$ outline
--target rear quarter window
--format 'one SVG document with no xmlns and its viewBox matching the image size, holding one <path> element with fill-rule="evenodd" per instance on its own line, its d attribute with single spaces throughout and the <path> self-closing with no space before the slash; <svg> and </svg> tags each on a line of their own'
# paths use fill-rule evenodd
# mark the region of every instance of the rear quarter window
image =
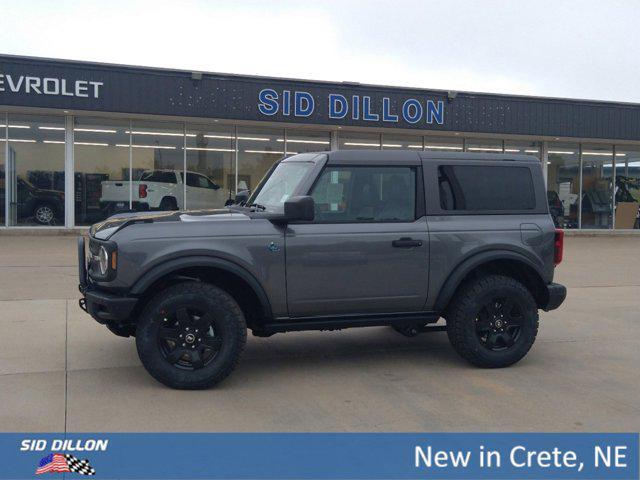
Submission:
<svg viewBox="0 0 640 480">
<path fill-rule="evenodd" d="M 487 211 L 524 211 L 534 209 L 536 205 L 534 187 L 530 169 L 526 167 L 479 165 L 441 165 L 438 169 L 438 179 L 440 206 L 442 210 L 480 212 Z"/>
</svg>

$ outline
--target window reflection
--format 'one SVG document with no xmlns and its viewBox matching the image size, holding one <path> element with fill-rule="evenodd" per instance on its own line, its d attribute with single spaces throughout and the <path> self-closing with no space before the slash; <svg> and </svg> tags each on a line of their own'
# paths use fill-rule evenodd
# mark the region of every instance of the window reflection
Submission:
<svg viewBox="0 0 640 480">
<path fill-rule="evenodd" d="M 548 148 L 547 181 L 548 192 L 547 197 L 550 212 L 556 226 L 563 228 L 578 228 L 578 204 L 580 188 L 579 153 L 579 145 L 571 143 L 556 143 L 550 142 Z"/>
<path fill-rule="evenodd" d="M 504 152 L 506 153 L 521 154 L 534 156 L 541 160 L 541 143 L 533 141 L 505 141 L 505 147 Z"/>
<path fill-rule="evenodd" d="M 238 128 L 238 190 L 253 190 L 275 162 L 285 156 L 284 145 L 284 129 L 268 129 Z M 286 154 L 291 155 L 297 153 L 296 148 L 288 145 Z"/>
<path fill-rule="evenodd" d="M 220 208 L 224 206 L 227 200 L 234 197 L 235 187 L 235 143 L 233 127 L 216 127 L 209 125 L 196 125 L 188 124 L 187 129 L 186 143 L 187 173 L 187 208 L 191 209 L 212 208 Z"/>
<path fill-rule="evenodd" d="M 503 151 L 502 140 L 498 139 L 489 139 L 467 138 L 466 143 L 466 149 L 468 152 L 483 153 L 502 153 Z"/>
<path fill-rule="evenodd" d="M 75 167 L 74 178 L 75 220 L 77 225 L 90 225 L 106 218 L 114 213 L 129 210 L 130 183 L 129 160 L 129 133 L 129 122 L 125 120 L 119 121 L 86 117 L 76 117 L 74 121 L 74 163 Z"/>
<path fill-rule="evenodd" d="M 381 143 L 380 134 L 353 132 L 345 132 L 341 131 L 338 133 L 339 149 L 343 150 L 356 149 L 370 149 L 379 150 L 381 147 Z"/>
<path fill-rule="evenodd" d="M 65 122 L 63 117 L 19 115 L 8 115 L 8 156 L 5 160 L 6 164 L 5 180 L 6 194 L 9 205 L 8 225 L 59 226 L 64 224 L 64 166 Z"/>
<path fill-rule="evenodd" d="M 392 150 L 397 149 L 407 149 L 419 151 L 422 150 L 423 146 L 422 136 L 408 135 L 387 134 L 383 134 L 382 147 L 384 149 Z"/>
<path fill-rule="evenodd" d="M 613 169 L 613 153 L 612 146 L 589 145 L 585 144 L 582 148 L 582 228 L 606 229 L 612 227 L 612 219 L 613 201 L 612 197 L 613 187 L 612 183 Z"/>
<path fill-rule="evenodd" d="M 450 137 L 440 137 L 424 136 L 424 146 L 425 151 L 440 152 L 463 152 L 463 142 L 462 138 Z"/>
<path fill-rule="evenodd" d="M 131 136 L 132 166 L 132 205 L 134 209 L 143 210 L 176 210 L 185 208 L 184 197 L 184 187 L 181 175 L 184 169 L 184 126 L 179 123 L 149 122 L 132 122 Z M 119 146 L 128 149 L 128 143 Z M 147 180 L 139 181 L 143 175 Z"/>
<path fill-rule="evenodd" d="M 617 146 L 616 151 L 616 159 L 615 216 L 615 229 L 636 229 L 640 228 L 639 221 L 640 195 L 640 147 Z"/>
<path fill-rule="evenodd" d="M 287 150 L 299 153 L 322 151 L 327 151 L 331 149 L 330 132 L 318 132 L 302 130 L 287 130 Z M 283 143 L 284 140 L 277 139 L 279 143 Z"/>
</svg>

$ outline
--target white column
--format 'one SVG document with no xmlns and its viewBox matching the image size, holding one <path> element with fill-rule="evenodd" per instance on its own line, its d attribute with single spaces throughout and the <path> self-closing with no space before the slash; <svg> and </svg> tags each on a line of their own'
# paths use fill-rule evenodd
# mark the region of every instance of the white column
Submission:
<svg viewBox="0 0 640 480">
<path fill-rule="evenodd" d="M 338 131 L 334 130 L 330 132 L 330 146 L 331 150 L 338 150 Z"/>
<path fill-rule="evenodd" d="M 65 203 L 65 228 L 71 228 L 75 226 L 75 200 L 74 175 L 75 171 L 74 164 L 74 116 L 66 116 L 65 119 Z"/>
</svg>

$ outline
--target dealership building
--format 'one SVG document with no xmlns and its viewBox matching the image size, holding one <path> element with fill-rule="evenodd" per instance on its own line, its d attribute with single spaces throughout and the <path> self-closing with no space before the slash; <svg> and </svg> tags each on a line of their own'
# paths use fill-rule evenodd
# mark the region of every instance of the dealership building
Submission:
<svg viewBox="0 0 640 480">
<path fill-rule="evenodd" d="M 405 149 L 438 152 L 482 152 L 532 155 L 540 160 L 547 182 L 550 210 L 557 224 L 568 229 L 595 230 L 637 230 L 640 195 L 640 105 L 636 104 L 390 87 L 344 82 L 325 82 L 186 71 L 9 56 L 0 56 L 0 228 L 70 228 L 89 225 L 108 216 L 115 208 L 143 208 L 146 195 L 138 180 L 174 182 L 167 190 L 171 206 L 182 208 L 199 206 L 210 197 L 211 207 L 221 206 L 240 188 L 254 188 L 273 163 L 284 156 L 303 152 L 342 149 Z M 169 181 L 166 177 L 169 171 L 177 172 Z"/>
</svg>

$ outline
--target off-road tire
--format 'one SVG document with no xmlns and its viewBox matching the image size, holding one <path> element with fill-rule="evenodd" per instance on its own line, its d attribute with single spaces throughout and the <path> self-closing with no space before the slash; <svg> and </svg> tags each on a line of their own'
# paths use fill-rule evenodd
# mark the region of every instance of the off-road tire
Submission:
<svg viewBox="0 0 640 480">
<path fill-rule="evenodd" d="M 242 311 L 232 296 L 223 290 L 210 284 L 199 282 L 185 282 L 167 288 L 161 291 L 147 304 L 139 318 L 136 331 L 136 344 L 140 360 L 148 372 L 158 381 L 170 387 L 178 389 L 203 389 L 211 387 L 223 380 L 232 372 L 238 363 L 245 346 L 247 333 L 246 322 Z M 211 315 L 215 322 L 215 330 L 221 338 L 219 349 L 211 361 L 198 369 L 188 370 L 180 368 L 168 360 L 161 344 L 162 330 L 166 317 L 171 317 L 173 312 L 187 307 L 198 309 Z"/>
<path fill-rule="evenodd" d="M 537 335 L 539 321 L 537 305 L 530 291 L 521 283 L 510 277 L 498 275 L 485 275 L 466 282 L 459 288 L 445 314 L 448 338 L 455 351 L 462 357 L 474 365 L 485 368 L 500 368 L 509 366 L 521 360 L 528 352 L 532 346 Z M 512 346 L 499 351 L 492 351 L 484 345 L 476 330 L 479 312 L 485 307 L 487 298 L 507 297 L 520 306 L 522 323 L 519 337 L 515 340 Z"/>
</svg>

